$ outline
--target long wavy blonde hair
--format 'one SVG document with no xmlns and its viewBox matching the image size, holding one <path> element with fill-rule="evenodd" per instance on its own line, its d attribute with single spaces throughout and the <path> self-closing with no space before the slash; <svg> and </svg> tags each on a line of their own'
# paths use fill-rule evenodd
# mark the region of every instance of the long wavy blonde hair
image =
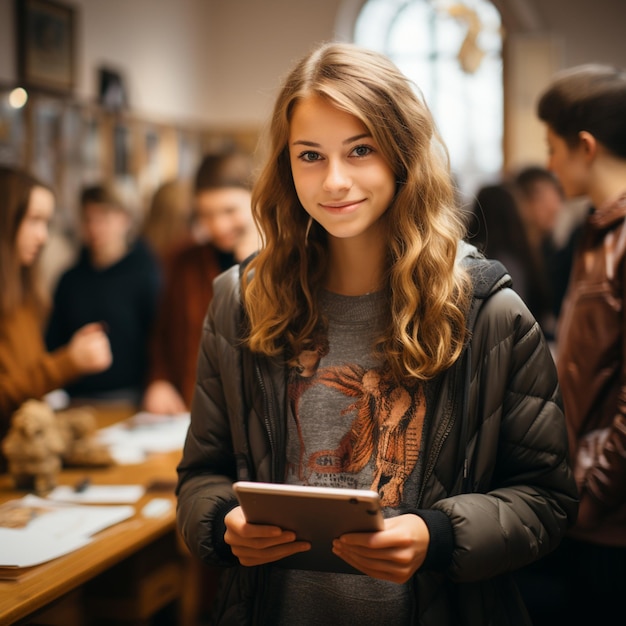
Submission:
<svg viewBox="0 0 626 626">
<path fill-rule="evenodd" d="M 456 260 L 458 242 L 463 237 L 463 223 L 456 208 L 447 152 L 439 137 L 429 109 L 408 80 L 387 57 L 351 44 L 325 43 L 299 61 L 287 77 L 278 95 L 269 127 L 268 154 L 252 194 L 253 213 L 265 244 L 244 273 L 243 298 L 250 325 L 247 341 L 251 350 L 272 357 L 284 352 L 288 360 L 310 345 L 326 325 L 318 304 L 327 268 L 327 235 L 321 226 L 310 219 L 298 199 L 291 172 L 288 145 L 290 119 L 297 102 L 315 94 L 358 118 L 372 134 L 395 175 L 397 183 L 396 195 L 382 219 L 388 241 L 384 288 L 388 292 L 389 310 L 385 329 L 373 348 L 396 379 L 430 379 L 453 364 L 460 354 L 466 337 L 465 315 L 469 299 L 469 278 Z"/>
</svg>

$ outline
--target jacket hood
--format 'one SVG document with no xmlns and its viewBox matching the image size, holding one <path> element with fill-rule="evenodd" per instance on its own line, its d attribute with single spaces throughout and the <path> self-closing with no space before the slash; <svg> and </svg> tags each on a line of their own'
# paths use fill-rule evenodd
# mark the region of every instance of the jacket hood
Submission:
<svg viewBox="0 0 626 626">
<path fill-rule="evenodd" d="M 474 297 L 483 300 L 504 287 L 512 287 L 512 280 L 507 270 L 503 264 L 496 260 L 488 259 L 473 245 L 462 240 L 458 243 L 456 262 L 462 265 L 470 274 L 473 284 Z"/>
</svg>

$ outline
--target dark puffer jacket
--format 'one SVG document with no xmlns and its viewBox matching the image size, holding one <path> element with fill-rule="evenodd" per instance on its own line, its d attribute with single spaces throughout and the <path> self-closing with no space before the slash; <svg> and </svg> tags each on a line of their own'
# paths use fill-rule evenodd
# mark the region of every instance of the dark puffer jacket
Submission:
<svg viewBox="0 0 626 626">
<path fill-rule="evenodd" d="M 422 484 L 418 493 L 405 493 L 405 508 L 443 511 L 451 521 L 455 546 L 446 571 L 420 570 L 413 576 L 417 610 L 413 623 L 425 626 L 489 626 L 526 625 L 530 622 L 509 573 L 552 551 L 574 519 L 577 511 L 577 493 L 568 462 L 566 433 L 554 364 L 541 331 L 520 298 L 510 288 L 510 279 L 506 273 L 493 282 L 493 263 L 481 259 L 472 247 L 462 246 L 475 286 L 475 303 L 480 306 L 472 338 L 462 358 L 445 374 L 427 441 Z M 179 469 L 177 522 L 189 549 L 206 562 L 227 567 L 216 604 L 216 624 L 261 624 L 268 595 L 263 593 L 268 567 L 240 568 L 224 540 L 224 516 L 236 503 L 231 484 L 238 478 L 281 483 L 286 427 L 286 375 L 280 361 L 253 356 L 238 343 L 241 315 L 238 273 L 234 267 L 215 281 L 215 294 L 206 320 L 198 365 L 198 381 L 192 408 L 192 420 Z M 434 541 L 437 528 L 428 527 Z"/>
</svg>

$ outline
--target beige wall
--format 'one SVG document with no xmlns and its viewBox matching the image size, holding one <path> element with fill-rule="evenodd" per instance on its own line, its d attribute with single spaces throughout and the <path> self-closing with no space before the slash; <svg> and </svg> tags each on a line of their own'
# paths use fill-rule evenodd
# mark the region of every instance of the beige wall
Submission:
<svg viewBox="0 0 626 626">
<path fill-rule="evenodd" d="M 529 164 L 545 162 L 546 156 L 545 130 L 536 117 L 536 103 L 540 94 L 550 81 L 553 74 L 560 69 L 587 62 L 595 62 L 626 66 L 626 39 L 623 35 L 623 25 L 626 21 L 626 0 L 495 0 L 514 21 L 516 16 L 520 17 L 519 22 L 512 24 L 507 39 L 505 50 L 505 167 L 515 169 Z M 520 5 L 528 12 L 520 13 Z"/>
<path fill-rule="evenodd" d="M 626 22 L 626 0 L 525 0 L 534 4 L 545 25 L 546 31 L 560 37 L 563 42 L 563 66 L 570 66 L 590 62 L 608 63 L 626 68 L 626 38 L 624 34 L 624 26 Z"/>
<path fill-rule="evenodd" d="M 333 39 L 335 19 L 341 0 L 210 0 L 215 27 L 215 38 L 211 45 L 215 53 L 214 76 L 216 88 L 214 95 L 214 120 L 227 124 L 257 124 L 265 120 L 270 110 L 277 86 L 294 61 L 305 53 L 317 42 Z"/>
</svg>

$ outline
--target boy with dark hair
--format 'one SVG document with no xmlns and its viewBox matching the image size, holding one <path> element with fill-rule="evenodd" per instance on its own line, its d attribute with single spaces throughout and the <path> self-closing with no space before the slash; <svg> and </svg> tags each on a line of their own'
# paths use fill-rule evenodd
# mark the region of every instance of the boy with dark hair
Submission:
<svg viewBox="0 0 626 626">
<path fill-rule="evenodd" d="M 160 274 L 157 260 L 144 243 L 131 237 L 134 222 L 131 210 L 110 187 L 98 185 L 83 189 L 81 196 L 81 226 L 84 245 L 77 263 L 63 274 L 55 291 L 52 311 L 47 330 L 46 341 L 50 350 L 65 344 L 77 329 L 88 323 L 101 323 L 109 337 L 113 359 L 111 367 L 105 371 L 87 376 L 68 386 L 66 390 L 72 398 L 125 400 L 138 405 L 145 386 L 148 362 L 148 339 L 155 315 L 160 285 Z"/>
<path fill-rule="evenodd" d="M 538 101 L 538 116 L 545 125 L 549 150 L 549 167 L 558 178 L 567 198 L 588 198 L 590 208 L 583 225 L 557 329 L 557 370 L 562 393 L 573 469 L 580 495 L 580 505 L 577 521 L 560 550 L 566 561 L 564 582 L 568 593 L 564 603 L 572 613 L 569 617 L 560 612 L 558 621 L 570 624 L 612 624 L 623 611 L 623 591 L 626 585 L 626 318 L 624 297 L 626 281 L 626 98 L 626 71 L 608 66 L 591 64 L 568 69 L 557 76 Z"/>
</svg>

